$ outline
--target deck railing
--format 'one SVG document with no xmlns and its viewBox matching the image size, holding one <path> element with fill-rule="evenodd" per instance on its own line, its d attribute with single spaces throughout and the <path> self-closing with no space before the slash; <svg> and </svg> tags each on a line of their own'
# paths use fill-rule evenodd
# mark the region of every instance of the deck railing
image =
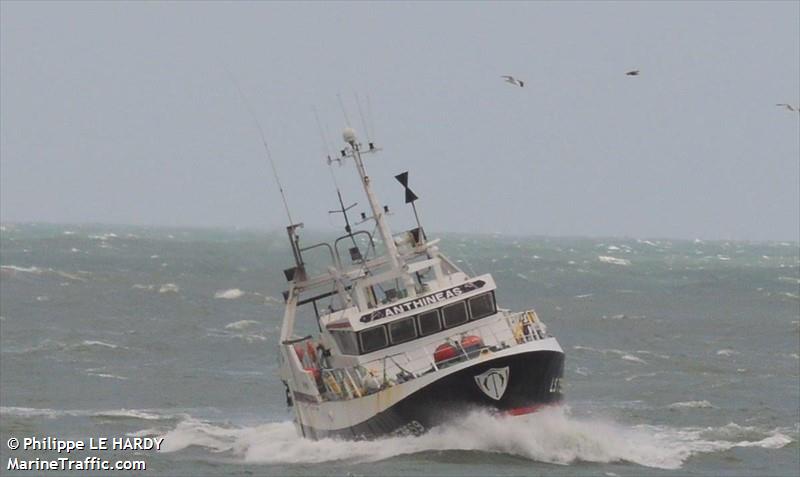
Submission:
<svg viewBox="0 0 800 477">
<path fill-rule="evenodd" d="M 465 361 L 476 359 L 507 348 L 532 341 L 545 339 L 547 335 L 546 328 L 533 310 L 514 313 L 502 309 L 503 320 L 496 320 L 481 326 L 449 335 L 435 345 L 424 346 L 411 351 L 392 354 L 356 366 L 344 368 L 321 369 L 317 383 L 323 400 L 342 400 L 362 397 Z M 455 349 L 454 357 L 437 361 L 434 356 L 437 347 L 447 343 Z M 474 336 L 479 338 L 479 346 L 463 347 L 462 342 L 466 336 Z"/>
</svg>

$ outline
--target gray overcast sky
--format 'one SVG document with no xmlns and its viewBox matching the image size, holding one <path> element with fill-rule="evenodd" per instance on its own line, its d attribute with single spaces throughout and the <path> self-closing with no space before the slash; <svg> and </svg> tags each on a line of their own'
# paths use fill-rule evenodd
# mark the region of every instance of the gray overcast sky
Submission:
<svg viewBox="0 0 800 477">
<path fill-rule="evenodd" d="M 125 3 L 22 3 L 3 1 L 0 7 L 0 213 L 3 221 L 27 221 L 279 227 L 286 221 L 257 130 L 226 69 L 236 77 L 266 131 L 295 219 L 320 229 L 339 223 L 326 214 L 336 203 L 312 109 L 316 107 L 337 148 L 344 123 L 335 94 L 341 93 L 356 128 L 362 131 L 353 92 L 371 96 L 375 140 L 386 152 L 367 161 L 381 200 L 397 210 L 397 231 L 411 220 L 393 175 L 408 168 L 424 224 L 434 230 L 559 235 L 798 240 L 800 232 L 800 114 L 775 107 L 775 103 L 800 104 L 800 2 L 480 3 Z M 351 163 L 337 170 L 348 201 L 359 201 L 358 211 L 367 209 Z M 512 74 L 527 81 L 522 89 L 503 83 L 502 74 Z M 633 67 L 642 70 L 638 78 L 623 75 Z"/>
</svg>

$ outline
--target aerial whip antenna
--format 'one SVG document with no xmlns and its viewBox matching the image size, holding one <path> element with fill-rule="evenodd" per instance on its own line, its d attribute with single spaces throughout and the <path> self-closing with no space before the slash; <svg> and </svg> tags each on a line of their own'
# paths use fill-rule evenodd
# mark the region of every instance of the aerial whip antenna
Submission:
<svg viewBox="0 0 800 477">
<path fill-rule="evenodd" d="M 273 175 L 281 196 L 289 224 L 294 224 L 290 212 L 286 196 L 279 177 L 264 131 L 258 118 L 247 99 L 244 93 L 235 78 L 230 71 L 226 69 L 234 84 L 239 94 L 242 101 L 249 112 L 259 131 L 266 154 L 270 164 Z"/>
<path fill-rule="evenodd" d="M 344 117 L 347 127 L 351 127 L 351 125 L 347 112 L 340 94 L 338 92 L 337 94 L 337 98 Z"/>
<path fill-rule="evenodd" d="M 368 118 L 371 131 L 369 132 L 371 137 L 375 137 L 374 120 L 373 121 L 371 102 L 369 94 L 367 93 L 366 97 L 367 103 L 367 116 Z"/>
<path fill-rule="evenodd" d="M 371 139 L 371 135 L 367 126 L 363 112 L 361 106 L 358 94 L 354 92 L 354 94 L 358 110 L 362 125 L 366 134 L 368 144 L 373 144 Z"/>
</svg>

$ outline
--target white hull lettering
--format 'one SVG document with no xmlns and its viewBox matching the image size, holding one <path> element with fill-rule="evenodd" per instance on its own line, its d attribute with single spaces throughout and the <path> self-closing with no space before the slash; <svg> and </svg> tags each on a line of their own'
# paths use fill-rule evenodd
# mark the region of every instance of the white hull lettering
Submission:
<svg viewBox="0 0 800 477">
<path fill-rule="evenodd" d="M 366 323 L 387 317 L 394 316 L 420 308 L 438 303 L 440 301 L 458 297 L 464 293 L 481 288 L 486 284 L 481 279 L 476 281 L 462 284 L 440 292 L 386 308 L 375 311 L 360 318 L 361 323 Z"/>
</svg>

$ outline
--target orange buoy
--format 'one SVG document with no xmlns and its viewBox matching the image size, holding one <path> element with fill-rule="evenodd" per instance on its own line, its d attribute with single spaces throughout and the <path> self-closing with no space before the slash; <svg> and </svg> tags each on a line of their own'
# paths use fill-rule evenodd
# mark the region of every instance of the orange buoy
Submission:
<svg viewBox="0 0 800 477">
<path fill-rule="evenodd" d="M 476 356 L 484 345 L 482 339 L 478 336 L 472 335 L 468 335 L 463 337 L 460 343 L 462 348 L 467 355 L 467 356 L 472 357 Z"/>
<path fill-rule="evenodd" d="M 448 343 L 443 343 L 437 347 L 434 353 L 434 359 L 436 363 L 437 363 L 454 358 L 457 354 L 457 350 L 452 344 Z"/>
<path fill-rule="evenodd" d="M 478 336 L 472 335 L 468 335 L 463 337 L 461 341 L 461 346 L 465 351 L 469 351 L 473 349 L 483 347 L 483 343 L 482 339 Z"/>
</svg>

